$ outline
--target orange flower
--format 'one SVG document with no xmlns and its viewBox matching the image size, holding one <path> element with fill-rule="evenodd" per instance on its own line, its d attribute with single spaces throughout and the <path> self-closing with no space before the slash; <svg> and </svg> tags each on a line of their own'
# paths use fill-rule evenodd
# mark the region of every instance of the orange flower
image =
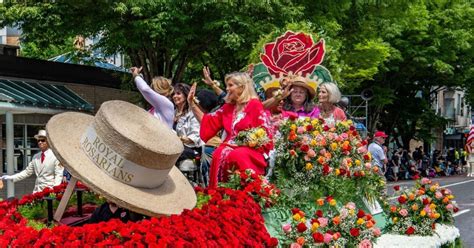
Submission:
<svg viewBox="0 0 474 248">
<path fill-rule="evenodd" d="M 397 212 L 397 207 L 393 205 L 391 206 L 390 207 L 390 211 L 393 213 Z"/>
<path fill-rule="evenodd" d="M 319 206 L 323 206 L 324 204 L 324 199 L 323 198 L 319 198 L 318 200 L 317 198 L 317 203 Z"/>
<path fill-rule="evenodd" d="M 299 245 L 303 246 L 305 242 L 305 238 L 303 237 L 298 237 L 297 240 L 296 240 Z"/>
<path fill-rule="evenodd" d="M 369 228 L 373 227 L 374 226 L 374 222 L 371 220 L 366 222 L 366 227 Z"/>
<path fill-rule="evenodd" d="M 409 200 L 413 201 L 415 199 L 415 195 L 412 193 L 410 193 L 409 196 Z"/>
<path fill-rule="evenodd" d="M 324 164 L 325 162 L 325 158 L 323 156 L 319 156 L 317 160 L 319 162 L 317 163 Z"/>
<path fill-rule="evenodd" d="M 417 204 L 416 203 L 411 206 L 411 207 L 413 211 L 417 211 L 419 208 Z"/>
<path fill-rule="evenodd" d="M 335 216 L 332 220 L 332 221 L 334 224 L 335 225 L 341 224 L 340 223 L 340 217 L 339 216 Z"/>
<path fill-rule="evenodd" d="M 449 198 L 448 197 L 444 197 L 442 201 L 444 204 L 448 204 L 449 202 Z"/>
</svg>

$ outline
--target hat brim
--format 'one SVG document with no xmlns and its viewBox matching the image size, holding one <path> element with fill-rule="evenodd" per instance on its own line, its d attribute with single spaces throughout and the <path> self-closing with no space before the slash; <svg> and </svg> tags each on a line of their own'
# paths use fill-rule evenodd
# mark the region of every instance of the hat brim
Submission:
<svg viewBox="0 0 474 248">
<path fill-rule="evenodd" d="M 139 188 L 128 185 L 116 180 L 109 176 L 95 165 L 87 156 L 83 151 L 80 145 L 81 136 L 86 132 L 86 128 L 93 122 L 94 117 L 90 115 L 79 113 L 69 112 L 56 115 L 51 118 L 46 127 L 50 146 L 57 158 L 72 175 L 94 191 L 102 195 L 109 200 L 122 207 L 138 213 L 150 216 L 159 216 L 164 215 L 179 214 L 185 209 L 192 209 L 196 204 L 196 195 L 192 186 L 183 174 L 174 165 L 169 173 L 167 178 L 161 186 L 153 189 Z"/>
<path fill-rule="evenodd" d="M 34 138 L 37 140 L 40 138 L 47 138 L 47 137 L 43 135 L 37 135 L 39 134 L 35 135 L 34 134 Z"/>
<path fill-rule="evenodd" d="M 316 91 L 306 83 L 305 82 L 295 81 L 296 82 L 292 82 L 292 86 L 298 86 L 306 88 L 308 90 L 311 101 L 316 95 Z"/>
</svg>

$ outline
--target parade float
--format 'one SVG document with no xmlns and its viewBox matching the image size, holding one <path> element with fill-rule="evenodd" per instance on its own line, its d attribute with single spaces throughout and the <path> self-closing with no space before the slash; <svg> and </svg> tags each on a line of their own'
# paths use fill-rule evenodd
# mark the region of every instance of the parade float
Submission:
<svg viewBox="0 0 474 248">
<path fill-rule="evenodd" d="M 454 227 L 453 213 L 458 210 L 451 192 L 423 177 L 413 188 L 402 189 L 397 186 L 393 202 L 380 193 L 386 186 L 371 163 L 371 156 L 367 149 L 367 140 L 361 137 L 350 120 L 329 127 L 321 120 L 292 116 L 279 123 L 271 175 L 267 177 L 255 174 L 250 170 L 233 172 L 228 180 L 216 189 L 195 188 L 195 197 L 172 198 L 175 213 L 164 208 L 165 200 L 155 201 L 153 197 L 163 197 L 163 191 L 140 200 L 140 204 L 132 199 L 148 190 L 129 191 L 125 183 L 110 181 L 110 170 L 96 170 L 92 166 L 101 167 L 102 163 L 94 164 L 94 157 L 78 156 L 80 149 L 88 150 L 86 139 L 106 139 L 131 130 L 146 132 L 148 119 L 138 125 L 130 123 L 125 131 L 121 126 L 95 124 L 92 132 L 89 125 L 92 120 L 105 121 L 112 117 L 100 110 L 96 118 L 76 115 L 54 118 L 47 126 L 53 150 L 73 176 L 71 182 L 11 201 L 0 201 L 0 247 L 28 247 L 57 246 L 73 247 L 96 246 L 157 247 L 385 247 L 438 247 L 457 244 L 460 231 Z M 284 77 L 295 75 L 306 77 L 309 85 L 315 89 L 319 83 L 332 80 L 329 71 L 321 65 L 325 50 L 324 40 L 315 43 L 310 35 L 289 31 L 264 47 L 261 64 L 256 65 L 253 72 L 254 80 L 262 95 L 271 89 L 274 94 L 280 94 L 280 83 Z M 124 223 L 118 220 L 89 224 L 83 219 L 105 201 L 103 197 L 124 207 L 148 216 L 138 221 Z M 119 163 L 122 170 L 130 169 L 129 174 L 138 175 L 136 165 L 142 160 L 128 157 L 126 152 L 109 141 L 105 143 L 128 159 L 126 163 Z M 185 196 L 190 185 L 183 181 L 184 177 L 171 167 L 165 170 L 173 179 L 176 186 Z M 262 141 L 257 131 L 240 135 L 241 142 L 255 145 Z M 50 127 L 60 125 L 65 130 L 77 130 L 58 143 L 59 136 L 66 134 Z M 129 106 L 119 102 L 120 108 L 113 108 L 113 113 L 130 112 Z M 102 135 L 109 128 L 114 129 L 113 135 Z M 113 191 L 108 184 L 119 187 L 124 191 Z M 143 110 L 136 119 L 148 118 Z M 121 124 L 131 121 L 118 117 Z M 70 218 L 81 221 L 64 221 Z M 93 169 L 95 176 L 88 176 Z M 170 140 L 164 139 L 168 147 Z M 126 192 L 123 196 L 117 192 Z"/>
</svg>

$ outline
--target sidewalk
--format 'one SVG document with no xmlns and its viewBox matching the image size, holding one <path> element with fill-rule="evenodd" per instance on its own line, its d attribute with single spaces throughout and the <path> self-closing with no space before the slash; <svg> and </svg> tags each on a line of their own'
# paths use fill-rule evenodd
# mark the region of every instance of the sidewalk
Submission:
<svg viewBox="0 0 474 248">
<path fill-rule="evenodd" d="M 14 184 L 15 188 L 15 197 L 20 199 L 23 195 L 27 194 L 31 194 L 33 191 L 36 178 L 36 177 L 37 176 L 33 175 L 21 181 Z M 7 197 L 7 184 L 4 180 L 4 188 L 0 190 L 0 198 L 2 199 L 6 199 Z"/>
</svg>

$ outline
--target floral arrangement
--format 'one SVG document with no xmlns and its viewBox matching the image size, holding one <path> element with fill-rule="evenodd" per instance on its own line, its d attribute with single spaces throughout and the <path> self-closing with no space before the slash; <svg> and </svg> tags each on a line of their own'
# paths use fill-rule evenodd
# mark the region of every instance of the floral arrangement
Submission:
<svg viewBox="0 0 474 248">
<path fill-rule="evenodd" d="M 265 146 L 270 143 L 270 140 L 265 129 L 262 127 L 255 127 L 257 128 L 252 128 L 240 131 L 236 136 L 234 139 L 235 144 L 239 146 L 246 146 L 257 149 Z"/>
<path fill-rule="evenodd" d="M 282 123 L 280 127 L 281 136 L 277 141 L 276 172 L 274 178 L 278 187 L 295 201 L 299 202 L 305 197 L 317 198 L 326 195 L 332 195 L 341 201 L 354 201 L 356 197 L 364 197 L 370 200 L 377 199 L 385 183 L 377 173 L 378 167 L 371 165 L 371 156 L 367 149 L 367 141 L 361 138 L 350 120 L 339 122 L 333 127 L 326 126 L 323 120 L 306 118 L 302 119 L 292 115 L 290 118 Z"/>
<path fill-rule="evenodd" d="M 219 188 L 215 190 L 199 190 L 199 194 L 209 196 L 201 208 L 186 210 L 180 215 L 174 215 L 166 217 L 146 219 L 138 222 L 123 223 L 118 220 L 85 225 L 80 227 L 58 226 L 43 229 L 39 231 L 27 226 L 27 220 L 17 210 L 19 206 L 39 200 L 50 192 L 25 196 L 22 200 L 0 201 L 0 247 L 32 247 L 53 246 L 78 247 L 96 246 L 100 247 L 107 246 L 142 247 L 204 247 L 274 247 L 279 243 L 275 238 L 271 238 L 266 230 L 260 213 L 261 209 L 246 192 L 223 188 Z"/>
<path fill-rule="evenodd" d="M 375 221 L 370 214 L 365 213 L 363 210 L 357 209 L 354 203 L 350 202 L 338 209 L 336 199 L 330 197 L 320 198 L 316 201 L 319 208 L 313 215 L 309 215 L 297 208 L 292 209 L 292 219 L 290 223 L 281 225 L 285 239 L 281 242 L 292 247 L 316 247 L 371 247 L 376 238 L 381 235 L 380 229 L 375 226 Z"/>
<path fill-rule="evenodd" d="M 453 214 L 459 210 L 455 202 L 451 200 L 455 197 L 449 189 L 441 188 L 437 183 L 433 184 L 431 180 L 427 178 L 421 178 L 413 188 L 401 190 L 399 186 L 394 187 L 397 197 L 397 202 L 393 204 L 386 204 L 386 212 L 388 213 L 389 223 L 386 228 L 393 233 L 408 235 L 421 235 L 425 236 L 434 234 L 435 223 L 454 225 L 454 221 Z"/>
<path fill-rule="evenodd" d="M 274 185 L 269 182 L 264 176 L 256 174 L 253 170 L 249 169 L 244 170 L 238 170 L 231 174 L 228 182 L 222 184 L 221 186 L 231 188 L 236 190 L 240 190 L 247 193 L 254 198 L 255 202 L 256 202 L 263 208 L 267 208 L 271 207 L 277 203 L 277 200 L 280 194 L 280 190 Z"/>
</svg>

